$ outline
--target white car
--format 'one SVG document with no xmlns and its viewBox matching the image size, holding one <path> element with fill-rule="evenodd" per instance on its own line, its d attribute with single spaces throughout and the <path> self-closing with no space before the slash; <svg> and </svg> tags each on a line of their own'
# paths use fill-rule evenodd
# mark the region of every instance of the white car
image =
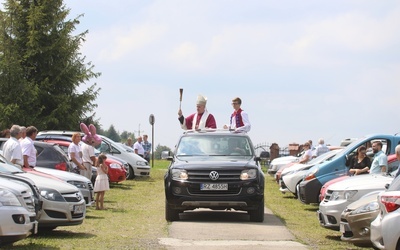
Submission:
<svg viewBox="0 0 400 250">
<path fill-rule="evenodd" d="M 387 176 L 371 174 L 365 174 L 363 175 L 352 176 L 329 186 L 325 194 L 324 200 L 319 204 L 318 217 L 321 226 L 330 229 L 339 230 L 341 214 L 348 205 L 368 193 L 375 191 L 385 190 L 385 186 L 393 181 L 393 176 Z"/>
<path fill-rule="evenodd" d="M 35 206 L 33 195 L 29 187 L 15 181 L 13 181 L 2 178 L 0 184 L 0 246 L 11 243 L 25 238 L 32 234 L 36 234 L 38 230 L 38 223 L 36 219 Z"/>
<path fill-rule="evenodd" d="M 280 191 L 285 192 L 289 191 L 297 197 L 298 193 L 298 185 L 303 179 L 307 171 L 308 170 L 315 165 L 319 164 L 323 162 L 328 161 L 333 157 L 344 149 L 335 149 L 337 150 L 332 150 L 313 159 L 307 164 L 296 164 L 287 168 L 283 170 L 281 177 L 282 180 L 280 184 Z"/>
<path fill-rule="evenodd" d="M 0 161 L 0 172 L 3 173 L 21 176 L 31 179 L 37 186 L 43 199 L 42 211 L 39 220 L 39 228 L 55 229 L 58 226 L 65 226 L 78 225 L 82 223 L 86 214 L 86 207 L 84 198 L 78 188 L 63 181 L 37 175 L 21 171 L 20 169 L 12 165 Z"/>
<path fill-rule="evenodd" d="M 86 206 L 91 206 L 94 202 L 94 198 L 93 185 L 91 181 L 87 178 L 84 176 L 75 173 L 54 169 L 38 167 L 35 167 L 35 170 L 40 172 L 54 176 L 64 181 L 77 187 L 81 192 L 85 200 Z"/>
<path fill-rule="evenodd" d="M 297 156 L 282 156 L 284 157 L 279 157 L 272 160 L 269 165 L 267 172 L 267 173 L 271 175 L 275 175 L 278 170 L 282 167 L 289 163 L 290 163 L 298 161 L 299 157 Z"/>
<path fill-rule="evenodd" d="M 398 176 L 392 183 L 386 192 L 382 192 L 377 198 L 380 208 L 380 212 L 375 220 L 371 224 L 371 240 L 375 247 L 382 249 L 399 249 L 400 247 L 400 191 L 400 179 Z"/>
</svg>

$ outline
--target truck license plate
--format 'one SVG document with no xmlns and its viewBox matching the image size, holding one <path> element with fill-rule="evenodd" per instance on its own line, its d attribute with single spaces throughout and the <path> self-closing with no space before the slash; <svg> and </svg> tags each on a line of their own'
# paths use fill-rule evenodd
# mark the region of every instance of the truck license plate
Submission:
<svg viewBox="0 0 400 250">
<path fill-rule="evenodd" d="M 228 190 L 228 184 L 226 183 L 202 183 L 200 186 L 200 190 Z"/>
</svg>

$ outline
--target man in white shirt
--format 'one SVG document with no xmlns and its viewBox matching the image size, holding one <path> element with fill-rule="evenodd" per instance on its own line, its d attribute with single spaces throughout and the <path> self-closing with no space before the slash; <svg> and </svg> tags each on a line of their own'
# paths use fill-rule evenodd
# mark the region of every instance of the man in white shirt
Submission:
<svg viewBox="0 0 400 250">
<path fill-rule="evenodd" d="M 84 176 L 90 180 L 91 180 L 92 176 L 92 166 L 96 165 L 95 164 L 96 159 L 93 146 L 85 143 L 83 143 L 81 144 L 82 154 L 82 158 L 83 164 L 86 168 L 86 170 L 81 170 L 80 173 Z M 93 142 L 87 142 L 90 143 L 95 143 Z"/>
<path fill-rule="evenodd" d="M 37 151 L 34 145 L 34 141 L 36 138 L 38 132 L 37 128 L 33 126 L 29 126 L 26 130 L 26 137 L 20 142 L 23 156 L 23 163 L 25 167 L 35 168 L 36 164 Z"/>
<path fill-rule="evenodd" d="M 139 136 L 133 146 L 134 150 L 134 152 L 143 158 L 144 156 L 144 149 L 141 143 L 142 143 L 142 138 L 143 137 Z"/>
<path fill-rule="evenodd" d="M 315 158 L 325 153 L 330 151 L 328 147 L 325 145 L 324 140 L 325 139 L 321 138 L 319 139 L 319 143 L 315 150 L 313 152 L 313 158 Z"/>
<path fill-rule="evenodd" d="M 10 130 L 10 138 L 4 143 L 3 148 L 3 156 L 8 160 L 14 164 L 18 165 L 22 168 L 23 164 L 23 160 L 22 151 L 19 140 L 21 136 L 21 131 L 20 126 L 16 125 L 13 125 Z"/>
</svg>

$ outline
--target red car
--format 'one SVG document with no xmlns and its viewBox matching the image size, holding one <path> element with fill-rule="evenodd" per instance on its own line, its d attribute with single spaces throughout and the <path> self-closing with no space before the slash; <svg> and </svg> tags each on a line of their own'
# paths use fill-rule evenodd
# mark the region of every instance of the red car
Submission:
<svg viewBox="0 0 400 250">
<path fill-rule="evenodd" d="M 122 165 L 120 161 L 107 157 L 106 161 L 105 162 L 106 164 L 109 168 L 108 176 L 109 178 L 109 182 L 121 182 L 125 180 L 126 180 L 126 174 L 127 172 L 123 165 Z M 67 141 L 59 140 L 43 140 L 46 142 L 59 144 L 58 145 L 68 154 L 68 148 L 71 142 Z"/>
</svg>

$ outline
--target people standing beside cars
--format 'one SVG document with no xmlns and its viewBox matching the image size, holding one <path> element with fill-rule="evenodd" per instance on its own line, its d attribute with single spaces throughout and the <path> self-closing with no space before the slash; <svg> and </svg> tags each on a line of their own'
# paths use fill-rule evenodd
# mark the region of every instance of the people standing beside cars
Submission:
<svg viewBox="0 0 400 250">
<path fill-rule="evenodd" d="M 10 138 L 10 130 L 9 129 L 5 129 L 0 132 L 0 137 L 3 138 Z"/>
<path fill-rule="evenodd" d="M 328 147 L 326 146 L 323 138 L 320 138 L 318 142 L 319 143 L 318 145 L 313 152 L 313 158 L 315 158 L 325 153 L 330 151 Z"/>
<path fill-rule="evenodd" d="M 251 128 L 251 125 L 247 113 L 241 109 L 242 100 L 238 97 L 237 97 L 232 100 L 232 104 L 234 111 L 231 115 L 230 120 L 230 126 L 224 125 L 224 129 L 228 129 L 232 130 L 236 132 L 249 132 Z"/>
<path fill-rule="evenodd" d="M 34 141 L 36 138 L 38 132 L 37 128 L 33 126 L 29 126 L 26 130 L 26 137 L 20 143 L 22 151 L 24 168 L 25 167 L 29 168 L 33 168 L 36 166 L 37 152 L 36 148 L 34 146 Z"/>
<path fill-rule="evenodd" d="M 96 194 L 96 210 L 104 210 L 104 199 L 105 191 L 109 190 L 108 168 L 108 167 L 105 163 L 106 158 L 107 159 L 106 155 L 102 153 L 98 157 L 98 159 L 96 163 L 97 171 L 97 175 L 94 186 L 94 191 Z"/>
<path fill-rule="evenodd" d="M 137 154 L 143 158 L 144 158 L 144 149 L 142 145 L 142 137 L 140 136 L 136 139 L 138 140 L 134 143 L 133 147 L 135 154 Z"/>
<path fill-rule="evenodd" d="M 371 165 L 371 161 L 367 155 L 366 154 L 366 148 L 365 146 L 361 146 L 357 149 L 357 153 L 351 160 L 350 158 L 350 163 L 349 168 L 350 166 L 349 172 L 351 175 L 368 174 L 369 169 Z"/>
<path fill-rule="evenodd" d="M 388 163 L 386 154 L 382 151 L 382 147 L 383 145 L 381 141 L 374 141 L 372 144 L 372 149 L 374 154 L 374 158 L 369 171 L 370 174 L 382 174 L 386 176 Z"/>
<path fill-rule="evenodd" d="M 89 141 L 91 142 L 83 143 L 81 144 L 82 154 L 82 158 L 83 164 L 86 169 L 84 170 L 80 170 L 81 175 L 82 175 L 91 180 L 92 176 L 92 165 L 93 167 L 96 163 L 96 157 L 94 152 L 94 148 L 93 146 L 95 142 L 93 141 Z"/>
<path fill-rule="evenodd" d="M 3 156 L 8 160 L 14 164 L 19 165 L 22 169 L 23 163 L 23 159 L 21 146 L 19 140 L 21 136 L 21 127 L 17 125 L 13 125 L 10 130 L 10 138 L 4 143 L 3 148 Z"/>
<path fill-rule="evenodd" d="M 181 109 L 178 110 L 178 119 L 181 125 L 181 128 L 185 130 L 199 130 L 208 128 L 215 129 L 217 127 L 215 119 L 213 115 L 208 112 L 206 108 L 207 98 L 206 98 L 201 95 L 199 95 L 197 99 L 196 106 L 196 113 L 194 113 L 185 118 L 183 114 Z"/>
<path fill-rule="evenodd" d="M 77 173 L 83 175 L 83 173 L 85 173 L 86 168 L 83 164 L 82 157 L 82 150 L 80 144 L 81 140 L 81 136 L 79 132 L 72 134 L 72 143 L 69 145 L 68 149 L 68 153 L 69 157 L 73 164 L 74 170 Z"/>
<path fill-rule="evenodd" d="M 143 135 L 143 139 L 142 146 L 144 150 L 144 159 L 148 161 L 149 164 L 150 162 L 150 157 L 152 144 L 148 141 L 148 135 L 144 134 L 146 135 Z"/>
<path fill-rule="evenodd" d="M 305 142 L 307 143 L 304 143 L 303 148 L 304 146 L 304 151 L 305 151 L 300 160 L 299 159 L 299 163 L 304 164 L 305 164 L 312 159 L 312 153 L 311 146 L 309 142 Z"/>
</svg>

